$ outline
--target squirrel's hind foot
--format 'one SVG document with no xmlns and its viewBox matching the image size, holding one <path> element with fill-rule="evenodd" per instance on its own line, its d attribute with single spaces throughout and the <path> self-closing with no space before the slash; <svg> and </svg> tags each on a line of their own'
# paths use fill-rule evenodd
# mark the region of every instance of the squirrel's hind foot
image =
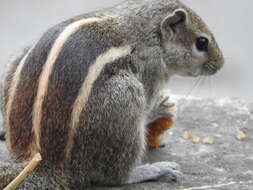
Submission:
<svg viewBox="0 0 253 190">
<path fill-rule="evenodd" d="M 179 170 L 179 165 L 174 162 L 155 162 L 157 163 L 150 164 L 146 164 L 138 167 L 133 170 L 132 174 L 129 179 L 128 184 L 139 183 L 147 181 L 151 181 L 170 182 L 180 182 L 183 175 Z"/>
</svg>

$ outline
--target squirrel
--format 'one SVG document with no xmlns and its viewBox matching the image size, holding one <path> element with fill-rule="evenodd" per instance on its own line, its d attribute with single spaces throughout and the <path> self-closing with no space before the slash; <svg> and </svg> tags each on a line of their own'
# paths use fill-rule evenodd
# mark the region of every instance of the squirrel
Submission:
<svg viewBox="0 0 253 190">
<path fill-rule="evenodd" d="M 42 156 L 43 160 L 39 167 L 31 176 L 38 176 L 37 180 L 29 181 L 28 178 L 20 188 L 38 189 L 79 189 L 95 185 L 122 185 L 162 179 L 169 181 L 177 179 L 179 172 L 176 165 L 170 162 L 160 162 L 138 166 L 145 152 L 147 145 L 157 147 L 161 144 L 157 140 L 161 134 L 173 124 L 171 113 L 164 110 L 174 106 L 166 101 L 168 97 L 160 102 L 156 101 L 159 94 L 173 75 L 189 76 L 194 77 L 201 75 L 214 75 L 224 64 L 224 58 L 213 35 L 199 16 L 192 10 L 178 0 L 128 0 L 120 4 L 110 8 L 75 17 L 54 26 L 44 33 L 42 37 L 12 63 L 4 82 L 4 119 L 8 148 L 11 155 L 17 162 L 24 163 L 32 158 L 38 151 Z M 164 118 L 170 118 L 166 122 Z M 160 129 L 155 128 L 160 125 Z"/>
</svg>

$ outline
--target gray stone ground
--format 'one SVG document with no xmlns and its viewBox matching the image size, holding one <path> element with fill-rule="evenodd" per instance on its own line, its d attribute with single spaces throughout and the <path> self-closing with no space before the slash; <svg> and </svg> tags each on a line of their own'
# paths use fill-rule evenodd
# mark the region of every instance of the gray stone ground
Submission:
<svg viewBox="0 0 253 190">
<path fill-rule="evenodd" d="M 181 164 L 181 170 L 184 176 L 180 183 L 173 184 L 152 182 L 121 187 L 95 188 L 98 190 L 181 190 L 185 189 L 190 190 L 200 190 L 204 189 L 209 190 L 253 190 L 253 103 L 248 102 L 238 98 L 209 99 L 191 98 L 177 98 L 178 106 L 178 116 L 174 128 L 167 133 L 164 139 L 168 146 L 154 150 L 148 152 L 144 162 L 169 161 L 173 161 Z M 184 131 L 188 131 L 190 135 L 198 136 L 202 139 L 206 137 L 214 138 L 214 144 L 205 144 L 202 142 L 194 144 L 189 139 L 185 141 L 181 136 Z M 0 141 L 0 167 L 6 160 L 7 151 L 4 143 Z M 243 141 L 236 140 L 236 136 L 239 129 L 246 134 L 246 139 Z"/>
</svg>

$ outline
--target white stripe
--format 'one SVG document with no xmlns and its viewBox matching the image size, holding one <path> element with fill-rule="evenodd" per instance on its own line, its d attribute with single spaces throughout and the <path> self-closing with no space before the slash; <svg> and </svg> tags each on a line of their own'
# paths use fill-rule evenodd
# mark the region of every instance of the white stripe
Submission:
<svg viewBox="0 0 253 190">
<path fill-rule="evenodd" d="M 97 58 L 94 63 L 90 66 L 88 73 L 79 91 L 78 97 L 77 97 L 73 106 L 72 114 L 71 119 L 71 124 L 70 122 L 71 128 L 69 134 L 69 138 L 68 143 L 66 147 L 66 153 L 68 157 L 73 144 L 73 139 L 76 132 L 80 117 L 82 111 L 85 107 L 91 92 L 94 83 L 107 63 L 110 63 L 120 58 L 130 54 L 131 50 L 131 46 L 124 46 L 122 47 L 113 47 L 109 49 L 109 50 L 98 57 Z"/>
<path fill-rule="evenodd" d="M 35 45 L 34 45 L 26 54 L 22 59 L 18 65 L 15 72 L 14 73 L 11 83 L 8 90 L 8 100 L 6 106 L 6 127 L 7 131 L 6 132 L 8 137 L 8 143 L 9 147 L 11 145 L 10 143 L 11 139 L 10 132 L 10 115 L 14 98 L 16 94 L 17 87 L 20 81 L 20 76 L 23 68 L 28 56 L 29 56 L 33 49 L 34 49 Z M 11 147 L 10 148 L 11 150 Z"/>
<path fill-rule="evenodd" d="M 74 33 L 84 25 L 102 21 L 103 19 L 93 17 L 95 18 L 89 18 L 80 20 L 73 23 L 66 27 L 66 28 L 59 36 L 56 40 L 52 47 L 48 56 L 46 62 L 43 67 L 39 80 L 39 82 L 37 94 L 33 108 L 33 129 L 35 137 L 35 142 L 38 148 L 39 151 L 40 149 L 40 137 L 41 129 L 42 107 L 45 95 L 47 94 L 48 88 L 49 79 L 52 73 L 54 65 L 64 45 L 71 35 Z"/>
</svg>

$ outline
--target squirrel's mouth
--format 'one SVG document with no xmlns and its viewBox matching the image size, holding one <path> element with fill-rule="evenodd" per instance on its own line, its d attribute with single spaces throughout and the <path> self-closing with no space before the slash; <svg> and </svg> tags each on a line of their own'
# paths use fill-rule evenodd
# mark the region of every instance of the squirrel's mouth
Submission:
<svg viewBox="0 0 253 190">
<path fill-rule="evenodd" d="M 222 58 L 219 59 L 211 61 L 210 60 L 201 65 L 200 65 L 196 67 L 192 68 L 189 70 L 185 72 L 180 73 L 181 76 L 197 77 L 200 76 L 208 76 L 216 74 L 223 66 L 224 64 L 224 59 Z"/>
<path fill-rule="evenodd" d="M 202 65 L 202 69 L 200 70 L 202 70 L 201 75 L 207 76 L 210 75 L 214 75 L 219 69 L 216 63 L 212 61 L 210 62 L 208 62 Z"/>
<path fill-rule="evenodd" d="M 202 67 L 201 75 L 207 76 L 212 75 L 214 75 L 216 73 L 223 67 L 224 63 L 224 59 L 222 58 L 212 61 L 209 61 L 203 64 Z"/>
</svg>

